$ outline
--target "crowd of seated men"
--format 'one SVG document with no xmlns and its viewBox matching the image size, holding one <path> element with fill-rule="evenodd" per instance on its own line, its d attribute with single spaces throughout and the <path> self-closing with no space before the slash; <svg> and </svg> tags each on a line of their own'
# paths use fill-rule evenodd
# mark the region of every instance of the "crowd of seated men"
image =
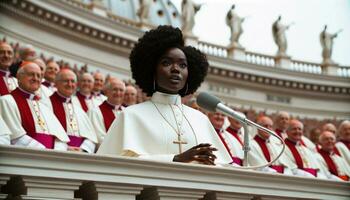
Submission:
<svg viewBox="0 0 350 200">
<path fill-rule="evenodd" d="M 89 73 L 86 65 L 78 70 L 77 66 L 72 67 L 64 61 L 56 62 L 52 59 L 46 59 L 44 55 L 37 55 L 33 47 L 10 44 L 3 39 L 0 44 L 0 144 L 22 146 L 32 148 L 95 153 L 104 139 L 113 121 L 118 120 L 118 113 L 122 112 L 126 107 L 143 102 L 147 98 L 138 87 L 112 76 L 106 76 L 99 72 Z M 350 121 L 346 120 L 342 121 L 333 120 L 318 121 L 314 119 L 298 119 L 282 111 L 269 115 L 263 112 L 257 113 L 252 109 L 247 110 L 239 109 L 252 120 L 264 127 L 274 131 L 285 143 L 286 149 L 277 161 L 267 166 L 256 169 L 268 173 L 274 173 L 345 181 L 349 181 L 350 173 Z M 240 123 L 219 113 L 209 113 L 199 108 L 192 96 L 182 98 L 188 106 L 199 110 L 206 114 L 232 159 L 232 166 L 242 166 L 244 162 L 244 153 L 242 149 L 244 142 L 243 136 L 244 132 Z M 259 130 L 249 129 L 249 136 L 251 147 L 247 163 L 252 166 L 264 165 L 274 160 L 279 153 L 283 145 L 279 139 Z"/>
</svg>

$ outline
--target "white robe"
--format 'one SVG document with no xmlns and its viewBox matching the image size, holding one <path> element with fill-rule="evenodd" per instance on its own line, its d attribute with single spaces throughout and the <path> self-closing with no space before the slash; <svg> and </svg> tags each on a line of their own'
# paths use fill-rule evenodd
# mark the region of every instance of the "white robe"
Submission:
<svg viewBox="0 0 350 200">
<path fill-rule="evenodd" d="M 16 78 L 11 76 L 10 77 L 10 73 L 9 71 L 5 71 L 0 69 L 0 71 L 3 71 L 1 72 L 6 73 L 6 75 L 2 77 L 6 85 L 9 92 L 11 92 L 12 91 L 18 87 L 18 83 Z"/>
<path fill-rule="evenodd" d="M 4 121 L 1 115 L 0 116 L 0 145 L 10 145 L 10 138 L 11 132 Z"/>
<path fill-rule="evenodd" d="M 41 102 L 47 106 L 50 106 L 51 102 L 50 104 L 50 98 L 49 100 L 50 96 L 54 93 L 44 85 L 41 84 L 40 88 L 38 89 L 36 93 L 39 95 L 40 99 Z"/>
<path fill-rule="evenodd" d="M 242 146 L 240 142 L 231 134 L 225 130 L 224 131 L 220 131 L 220 133 L 219 133 L 224 139 L 229 149 L 232 156 L 240 158 L 243 162 L 244 156 L 244 154 Z"/>
<path fill-rule="evenodd" d="M 250 142 L 250 148 L 248 160 L 249 165 L 254 166 L 262 165 L 268 163 L 260 146 L 256 141 L 257 140 L 252 139 Z M 276 158 L 281 151 L 282 149 L 282 145 L 273 143 L 269 140 L 266 140 L 266 145 L 270 153 L 270 155 L 271 161 Z M 284 174 L 286 174 L 291 175 L 292 173 L 288 166 L 284 152 L 272 165 L 280 165 L 284 166 Z M 270 138 L 272 137 L 274 136 L 270 136 Z M 255 155 L 250 155 L 253 154 Z"/>
<path fill-rule="evenodd" d="M 128 107 L 122 112 L 118 114 L 117 119 L 119 119 L 114 121 L 97 153 L 100 154 L 108 154 L 130 156 L 145 158 L 154 160 L 171 162 L 175 155 L 179 154 L 179 145 L 172 142 L 178 141 L 178 137 L 174 129 L 168 124 L 166 120 L 174 127 L 177 127 L 176 120 L 182 132 L 183 133 L 182 140 L 188 142 L 182 146 L 184 152 L 192 147 L 201 143 L 209 143 L 218 150 L 213 153 L 217 156 L 216 163 L 226 164 L 231 162 L 231 158 L 222 144 L 208 118 L 200 112 L 191 108 L 181 104 L 181 99 L 179 95 L 170 95 L 157 92 L 153 94 L 151 101 L 148 101 Z M 165 120 L 157 110 L 155 104 L 166 119 Z M 179 109 L 183 109 L 184 117 Z"/>
<path fill-rule="evenodd" d="M 88 111 L 88 115 L 93 126 L 96 134 L 97 135 L 98 143 L 101 144 L 105 137 L 107 133 L 105 125 L 103 116 L 100 108 L 98 107 Z M 116 117 L 121 111 L 116 109 L 114 109 L 113 112 Z M 126 108 L 122 107 L 122 111 L 123 110 Z"/>
<path fill-rule="evenodd" d="M 18 145 L 31 147 L 38 148 L 44 148 L 44 146 L 37 142 L 26 134 L 26 132 L 22 125 L 20 113 L 17 105 L 12 95 L 11 94 L 0 97 L 0 113 L 11 132 L 11 143 Z M 46 126 L 46 130 L 43 130 L 41 126 L 39 126 L 38 121 L 34 109 L 32 105 L 34 100 L 30 99 L 27 99 L 28 104 L 31 110 L 31 111 L 35 125 L 36 132 L 41 133 L 46 133 L 52 135 L 56 137 L 54 149 L 61 150 L 66 150 L 67 146 L 66 144 L 69 140 L 69 139 L 60 123 L 52 111 L 46 106 L 39 101 L 40 114 L 43 118 L 45 122 Z"/>
<path fill-rule="evenodd" d="M 336 144 L 336 148 L 337 148 L 341 155 L 350 166 L 350 151 L 343 142 L 337 142 Z"/>
<path fill-rule="evenodd" d="M 73 104 L 73 115 L 74 119 L 77 123 L 77 131 L 74 131 L 70 125 L 69 112 L 68 107 L 68 103 L 64 102 L 63 105 L 65 113 L 66 119 L 67 135 L 68 135 L 80 137 L 86 138 L 85 139 L 81 145 L 80 148 L 88 152 L 89 153 L 94 153 L 96 145 L 98 142 L 97 137 L 94 131 L 94 129 L 86 113 L 79 107 Z M 50 108 L 53 112 L 54 107 L 53 109 L 52 105 L 50 101 Z"/>
<path fill-rule="evenodd" d="M 95 101 L 97 104 L 97 105 L 101 105 L 106 99 L 107 101 L 107 97 L 105 95 L 101 94 L 96 95 L 93 93 L 92 95 L 94 96 L 92 97 Z"/>
<path fill-rule="evenodd" d="M 339 156 L 338 155 L 333 153 L 330 157 L 332 157 L 331 158 L 335 164 L 337 168 L 338 174 L 340 176 L 346 175 L 346 176 L 350 177 L 350 167 L 346 162 L 344 158 Z M 324 159 L 321 154 L 317 153 L 316 156 L 316 158 L 319 162 L 320 163 L 320 167 L 323 168 L 324 171 L 329 171 L 326 161 Z M 331 177 L 330 176 L 332 175 L 329 172 L 328 174 L 328 178 L 329 176 L 331 179 L 340 180 L 340 178 L 335 178 L 333 177 L 334 175 Z"/>
<path fill-rule="evenodd" d="M 99 101 L 98 101 L 94 98 L 90 98 L 92 99 L 85 99 L 86 104 L 88 108 L 88 110 L 90 110 L 95 108 L 99 106 L 100 105 Z M 79 100 L 77 96 L 72 96 L 72 104 L 73 102 L 74 106 L 77 106 L 81 108 L 82 109 L 83 109 L 82 105 L 81 105 Z"/>
<path fill-rule="evenodd" d="M 298 142 L 296 146 L 296 148 L 300 155 L 303 161 L 303 167 L 306 168 L 311 168 L 316 169 L 318 170 L 317 174 L 317 178 L 321 178 L 328 179 L 327 174 L 329 174 L 328 172 L 324 170 L 325 169 L 320 166 L 320 164 L 316 158 L 316 152 L 312 151 L 308 148 L 302 145 Z M 292 170 L 293 174 L 297 175 L 313 177 L 312 175 L 307 172 L 304 173 L 302 170 L 298 169 L 296 162 L 291 151 L 287 145 L 286 146 L 284 153 L 286 157 L 286 163 L 285 161 L 286 166 Z"/>
</svg>

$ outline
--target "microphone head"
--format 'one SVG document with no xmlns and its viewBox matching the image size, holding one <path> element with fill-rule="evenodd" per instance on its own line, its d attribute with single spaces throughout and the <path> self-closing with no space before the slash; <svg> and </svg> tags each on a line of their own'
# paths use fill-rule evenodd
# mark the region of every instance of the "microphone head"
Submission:
<svg viewBox="0 0 350 200">
<path fill-rule="evenodd" d="M 215 96 L 211 95 L 210 94 L 205 92 L 202 92 L 198 95 L 197 100 L 197 104 L 204 109 L 209 111 L 211 112 L 215 112 L 218 104 L 221 103 L 220 99 Z"/>
</svg>

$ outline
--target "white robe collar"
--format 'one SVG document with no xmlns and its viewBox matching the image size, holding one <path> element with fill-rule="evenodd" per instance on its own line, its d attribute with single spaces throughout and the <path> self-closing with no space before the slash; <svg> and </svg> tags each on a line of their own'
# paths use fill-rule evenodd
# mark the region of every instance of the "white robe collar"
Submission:
<svg viewBox="0 0 350 200">
<path fill-rule="evenodd" d="M 155 103 L 166 104 L 177 105 L 181 105 L 181 99 L 180 95 L 177 94 L 173 95 L 174 94 L 168 94 L 159 92 L 155 92 L 152 96 L 151 101 Z"/>
</svg>

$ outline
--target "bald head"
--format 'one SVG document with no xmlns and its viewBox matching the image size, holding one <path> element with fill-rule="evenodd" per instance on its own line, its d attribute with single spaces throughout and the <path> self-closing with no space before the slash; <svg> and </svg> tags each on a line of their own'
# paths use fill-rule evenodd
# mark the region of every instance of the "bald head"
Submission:
<svg viewBox="0 0 350 200">
<path fill-rule="evenodd" d="M 81 75 L 80 74 L 78 81 L 78 83 L 79 91 L 83 94 L 87 96 L 91 95 L 92 89 L 93 89 L 94 81 L 93 76 L 89 73 L 85 73 Z"/>
<path fill-rule="evenodd" d="M 303 135 L 304 127 L 302 123 L 298 120 L 295 119 L 291 120 L 290 119 L 288 130 L 287 128 L 287 133 L 288 139 L 289 139 L 294 142 L 297 142 L 301 140 Z"/>
<path fill-rule="evenodd" d="M 99 92 L 97 93 L 101 92 L 101 91 L 103 88 L 105 82 L 105 78 L 103 74 L 99 72 L 95 72 L 93 75 L 94 80 L 94 84 L 93 91 L 95 92 Z"/>
<path fill-rule="evenodd" d="M 284 111 L 281 111 L 277 113 L 277 116 L 275 122 L 276 128 L 282 131 L 284 131 L 288 128 L 290 117 L 288 113 Z"/>
<path fill-rule="evenodd" d="M 33 93 L 39 89 L 41 84 L 41 72 L 40 68 L 36 63 L 32 62 L 27 62 L 21 66 L 17 73 L 18 84 L 20 88 L 30 93 Z"/>
<path fill-rule="evenodd" d="M 323 131 L 320 135 L 319 140 L 319 144 L 320 144 L 322 149 L 328 152 L 329 152 L 333 151 L 335 144 L 336 140 L 335 136 L 332 132 L 328 131 Z"/>
<path fill-rule="evenodd" d="M 107 97 L 107 101 L 112 104 L 115 105 L 119 105 L 123 103 L 125 90 L 125 83 L 122 81 L 116 78 L 110 78 L 108 82 L 105 87 L 105 93 Z"/>
<path fill-rule="evenodd" d="M 350 121 L 346 120 L 342 122 L 339 127 L 339 139 L 343 140 L 347 142 L 350 142 Z"/>
<path fill-rule="evenodd" d="M 266 116 L 262 116 L 258 118 L 257 121 L 258 124 L 270 130 L 272 130 L 273 125 L 273 121 L 268 117 Z M 261 135 L 259 136 L 266 140 L 267 139 L 270 137 L 270 134 L 260 130 L 258 130 L 258 134 Z"/>
<path fill-rule="evenodd" d="M 331 123 L 327 123 L 322 126 L 322 131 L 328 131 L 334 133 L 332 134 L 336 134 L 336 129 L 335 125 L 334 125 Z"/>
<path fill-rule="evenodd" d="M 0 42 L 0 69 L 7 71 L 9 67 L 10 67 L 13 62 L 14 54 L 13 49 L 10 45 L 5 42 Z"/>
<path fill-rule="evenodd" d="M 137 102 L 137 91 L 135 87 L 131 85 L 127 85 L 129 86 L 126 86 L 124 97 L 124 103 L 129 106 L 132 105 L 136 104 Z"/>
<path fill-rule="evenodd" d="M 58 72 L 56 76 L 55 83 L 57 90 L 61 95 L 69 98 L 70 97 L 73 95 L 76 89 L 77 85 L 77 79 L 76 75 L 72 70 L 68 69 L 63 69 Z"/>
</svg>

